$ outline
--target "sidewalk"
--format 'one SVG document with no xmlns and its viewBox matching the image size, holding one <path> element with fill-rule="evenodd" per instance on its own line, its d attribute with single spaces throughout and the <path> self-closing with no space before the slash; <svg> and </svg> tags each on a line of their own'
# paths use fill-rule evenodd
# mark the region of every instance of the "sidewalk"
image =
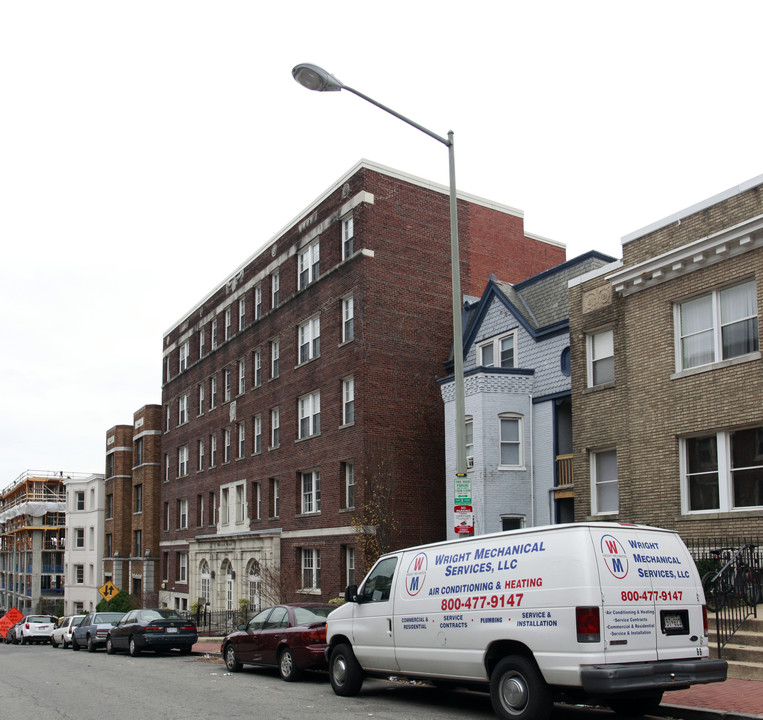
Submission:
<svg viewBox="0 0 763 720">
<path fill-rule="evenodd" d="M 750 680 L 742 680 L 731 678 L 722 683 L 714 683 L 702 685 L 695 685 L 688 689 L 665 692 L 659 713 L 663 717 L 679 718 L 683 720 L 716 720 L 723 718 L 746 720 L 753 718 L 763 720 L 763 682 Z M 193 654 L 219 656 L 222 638 L 199 638 L 199 642 L 193 646 Z"/>
</svg>

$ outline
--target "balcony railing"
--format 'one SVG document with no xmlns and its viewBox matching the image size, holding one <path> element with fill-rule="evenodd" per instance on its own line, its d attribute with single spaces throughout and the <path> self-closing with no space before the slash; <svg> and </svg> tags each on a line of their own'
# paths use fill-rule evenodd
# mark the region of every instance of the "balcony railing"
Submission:
<svg viewBox="0 0 763 720">
<path fill-rule="evenodd" d="M 574 492 L 573 469 L 573 454 L 556 455 L 556 465 L 555 494 L 558 497 L 573 496 Z"/>
</svg>

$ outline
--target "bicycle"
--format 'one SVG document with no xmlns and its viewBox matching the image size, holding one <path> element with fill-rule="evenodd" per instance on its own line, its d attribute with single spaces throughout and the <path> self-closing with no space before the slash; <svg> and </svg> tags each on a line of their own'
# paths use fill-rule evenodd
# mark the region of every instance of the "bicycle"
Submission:
<svg viewBox="0 0 763 720">
<path fill-rule="evenodd" d="M 728 547 L 713 549 L 709 551 L 713 559 L 720 563 L 724 563 L 719 570 L 706 573 L 702 578 L 702 583 L 708 610 L 716 613 L 726 606 L 730 597 L 740 597 L 748 606 L 756 606 L 760 595 L 760 580 L 756 570 L 741 560 L 744 553 L 751 553 L 752 549 L 751 545 L 745 545 L 737 549 Z"/>
</svg>

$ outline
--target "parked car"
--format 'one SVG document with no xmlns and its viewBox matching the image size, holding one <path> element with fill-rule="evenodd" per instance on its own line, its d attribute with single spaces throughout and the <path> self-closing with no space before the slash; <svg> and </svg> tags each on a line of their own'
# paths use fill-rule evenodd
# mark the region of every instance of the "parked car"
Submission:
<svg viewBox="0 0 763 720">
<path fill-rule="evenodd" d="M 73 630 L 81 623 L 86 615 L 72 615 L 61 618 L 53 631 L 51 638 L 51 644 L 54 648 L 60 645 L 65 649 L 71 644 Z"/>
<path fill-rule="evenodd" d="M 86 646 L 89 652 L 95 652 L 99 646 L 105 645 L 109 630 L 126 614 L 122 612 L 91 612 L 84 617 L 79 626 L 75 627 L 71 637 L 71 645 L 73 650 L 77 651 Z"/>
<path fill-rule="evenodd" d="M 256 615 L 245 625 L 225 637 L 221 645 L 221 653 L 227 667 L 232 672 L 237 672 L 246 664 L 278 667 L 281 678 L 288 682 L 298 680 L 303 670 L 326 669 L 325 651 L 326 647 L 326 619 L 336 606 L 317 603 L 298 603 L 281 605 L 265 609 Z"/>
<path fill-rule="evenodd" d="M 193 645 L 198 641 L 198 635 L 196 625 L 172 609 L 162 608 L 158 609 L 138 609 L 130 611 L 109 631 L 107 639 L 107 652 L 112 654 L 120 650 L 127 650 L 132 657 L 138 656 L 142 650 L 150 649 L 158 653 L 172 649 L 177 649 L 186 654 L 190 653 Z"/>
<path fill-rule="evenodd" d="M 6 633 L 4 640 L 5 644 L 18 644 L 19 638 L 17 632 L 24 620 L 22 619 L 10 627 Z"/>
<path fill-rule="evenodd" d="M 49 643 L 52 635 L 53 630 L 57 622 L 57 618 L 49 615 L 28 615 L 20 625 L 16 632 L 21 645 L 40 642 Z"/>
</svg>

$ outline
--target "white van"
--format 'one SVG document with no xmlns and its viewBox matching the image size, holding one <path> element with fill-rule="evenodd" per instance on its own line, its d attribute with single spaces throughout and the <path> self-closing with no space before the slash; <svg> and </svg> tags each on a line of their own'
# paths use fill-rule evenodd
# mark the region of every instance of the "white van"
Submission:
<svg viewBox="0 0 763 720">
<path fill-rule="evenodd" d="M 358 694 L 365 674 L 380 677 L 398 675 L 445 684 L 488 688 L 497 717 L 514 720 L 539 720 L 549 716 L 553 701 L 600 702 L 623 714 L 643 714 L 658 707 L 664 690 L 726 680 L 727 662 L 709 658 L 707 613 L 698 571 L 684 543 L 675 532 L 650 527 L 612 523 L 581 523 L 512 531 L 409 548 L 381 556 L 361 585 L 346 588 L 347 603 L 330 614 L 327 623 L 327 656 L 332 687 L 338 695 Z"/>
</svg>

